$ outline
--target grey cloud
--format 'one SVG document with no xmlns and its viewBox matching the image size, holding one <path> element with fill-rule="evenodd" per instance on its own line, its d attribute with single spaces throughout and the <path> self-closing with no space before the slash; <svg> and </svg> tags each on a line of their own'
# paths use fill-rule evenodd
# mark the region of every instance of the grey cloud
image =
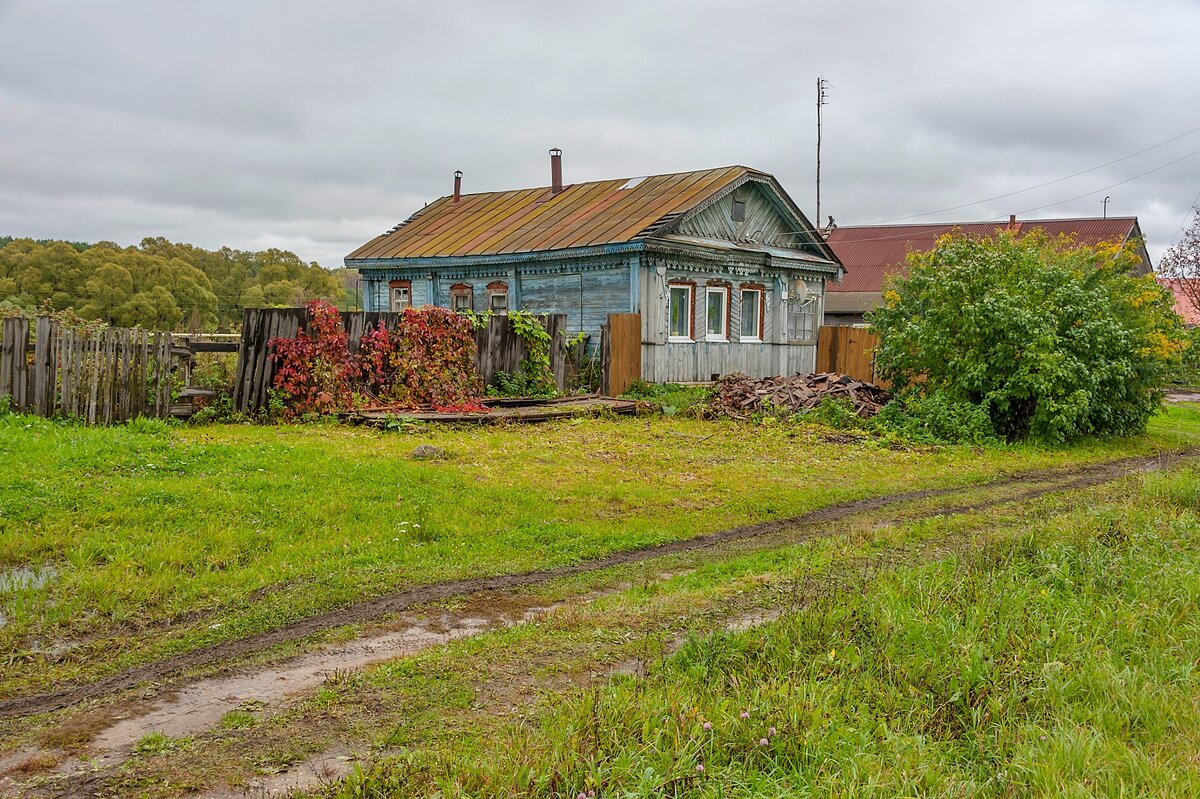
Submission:
<svg viewBox="0 0 1200 799">
<path fill-rule="evenodd" d="M 814 80 L 821 73 L 833 81 L 823 156 L 822 210 L 844 223 L 867 223 L 966 203 L 1024 188 L 1108 161 L 1199 126 L 1200 93 L 1187 81 L 1200 9 L 1188 2 L 1161 2 L 1132 14 L 1122 2 L 1008 3 L 1004 5 L 786 2 L 426 3 L 211 2 L 202 4 L 0 1 L 0 233 L 133 242 L 151 234 L 212 246 L 283 246 L 332 267 L 355 246 L 449 190 L 451 171 L 463 168 L 467 192 L 546 184 L 546 148 L 563 147 L 569 182 L 743 163 L 775 173 L 809 215 L 813 215 Z M 1110 213 L 1139 213 L 1155 254 L 1166 246 L 1200 186 L 1200 157 L 1113 189 Z M 937 220 L 997 218 L 1115 183 L 1200 147 L 1200 134 L 1125 162 L 1036 191 L 935 216 Z M 1103 193 L 1046 210 L 1042 215 L 1098 215 Z"/>
</svg>

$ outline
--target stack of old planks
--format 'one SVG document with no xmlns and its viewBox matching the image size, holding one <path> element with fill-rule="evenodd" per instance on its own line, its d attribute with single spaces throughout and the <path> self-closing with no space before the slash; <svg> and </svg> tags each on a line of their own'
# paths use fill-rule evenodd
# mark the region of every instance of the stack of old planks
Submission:
<svg viewBox="0 0 1200 799">
<path fill-rule="evenodd" d="M 716 415 L 742 419 L 757 413 L 774 413 L 778 412 L 801 413 L 812 410 L 827 398 L 848 400 L 860 417 L 872 417 L 891 399 L 887 392 L 878 386 L 836 373 L 817 374 L 771 377 L 757 380 L 741 374 L 730 375 L 714 383 L 710 407 Z"/>
</svg>

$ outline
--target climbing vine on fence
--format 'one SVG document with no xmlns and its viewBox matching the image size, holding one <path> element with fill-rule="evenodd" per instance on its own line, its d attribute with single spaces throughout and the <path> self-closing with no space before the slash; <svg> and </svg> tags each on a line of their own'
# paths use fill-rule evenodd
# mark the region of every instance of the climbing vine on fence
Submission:
<svg viewBox="0 0 1200 799">
<path fill-rule="evenodd" d="M 388 331 L 382 323 L 362 337 L 359 359 L 364 376 L 363 387 L 384 404 L 408 407 L 432 406 L 436 409 L 483 409 L 477 402 L 484 389 L 474 363 L 476 347 L 470 320 L 447 309 L 430 307 L 418 310 L 410 309 L 403 311 L 395 329 Z"/>
<path fill-rule="evenodd" d="M 390 330 L 382 323 L 364 334 L 357 355 L 353 355 L 337 309 L 321 299 L 308 304 L 308 325 L 293 339 L 274 338 L 276 364 L 275 387 L 283 401 L 286 415 L 293 417 L 311 413 L 331 413 L 371 404 L 408 409 L 431 407 L 437 410 L 484 410 L 477 400 L 482 394 L 482 383 L 474 365 L 475 344 L 470 321 L 444 308 L 405 309 L 395 328 Z"/>
<path fill-rule="evenodd" d="M 342 326 L 340 313 L 334 306 L 324 300 L 314 300 L 307 305 L 308 319 L 306 329 L 300 331 L 295 338 L 275 338 L 270 343 L 274 350 L 276 369 L 274 380 L 275 388 L 282 395 L 286 416 L 297 416 L 313 413 L 329 413 L 347 409 L 351 405 L 352 383 L 358 370 L 349 352 L 348 337 Z"/>
<path fill-rule="evenodd" d="M 550 354 L 551 338 L 541 321 L 532 313 L 525 311 L 515 311 L 508 314 L 508 318 L 513 330 L 522 340 L 525 346 L 525 357 L 520 363 L 521 376 L 526 395 L 531 396 L 552 396 L 558 392 L 551 365 Z"/>
</svg>

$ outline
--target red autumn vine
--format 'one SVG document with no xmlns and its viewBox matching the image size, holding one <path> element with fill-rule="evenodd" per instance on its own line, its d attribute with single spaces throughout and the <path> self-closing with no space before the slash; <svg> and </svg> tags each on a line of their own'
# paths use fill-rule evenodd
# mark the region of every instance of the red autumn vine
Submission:
<svg viewBox="0 0 1200 799">
<path fill-rule="evenodd" d="M 282 394 L 289 416 L 296 416 L 312 413 L 329 413 L 347 409 L 351 405 L 353 380 L 357 377 L 358 367 L 350 355 L 348 337 L 342 326 L 340 312 L 329 302 L 317 299 L 307 304 L 307 325 L 293 338 L 276 338 L 271 340 L 276 366 L 274 386 Z"/>
<path fill-rule="evenodd" d="M 408 309 L 401 313 L 394 329 L 388 329 L 383 322 L 363 334 L 357 356 L 350 353 L 348 337 L 342 326 L 340 313 L 326 301 L 316 300 L 308 304 L 308 324 L 294 339 L 272 339 L 276 362 L 275 388 L 282 394 L 289 416 L 342 411 L 367 403 L 407 409 L 430 407 L 439 411 L 466 412 L 486 412 L 479 400 L 483 392 L 482 381 L 474 365 L 476 348 L 471 323 L 462 316 L 441 308 Z"/>
<path fill-rule="evenodd" d="M 364 335 L 360 347 L 359 361 L 364 387 L 385 404 L 408 408 L 432 407 L 436 410 L 485 410 L 478 400 L 483 391 L 482 382 L 474 364 L 476 349 L 472 326 L 467 318 L 443 308 L 430 307 L 418 310 L 406 309 L 400 315 L 395 329 L 389 331 L 381 324 Z"/>
</svg>

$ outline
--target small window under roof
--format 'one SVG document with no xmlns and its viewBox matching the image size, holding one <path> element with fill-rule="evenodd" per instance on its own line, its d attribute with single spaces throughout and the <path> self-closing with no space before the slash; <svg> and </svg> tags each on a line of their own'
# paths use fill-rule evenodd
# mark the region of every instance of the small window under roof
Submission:
<svg viewBox="0 0 1200 799">
<path fill-rule="evenodd" d="M 633 189 L 647 178 L 644 176 L 638 177 L 630 178 L 625 184 L 620 187 L 620 190 Z"/>
</svg>

